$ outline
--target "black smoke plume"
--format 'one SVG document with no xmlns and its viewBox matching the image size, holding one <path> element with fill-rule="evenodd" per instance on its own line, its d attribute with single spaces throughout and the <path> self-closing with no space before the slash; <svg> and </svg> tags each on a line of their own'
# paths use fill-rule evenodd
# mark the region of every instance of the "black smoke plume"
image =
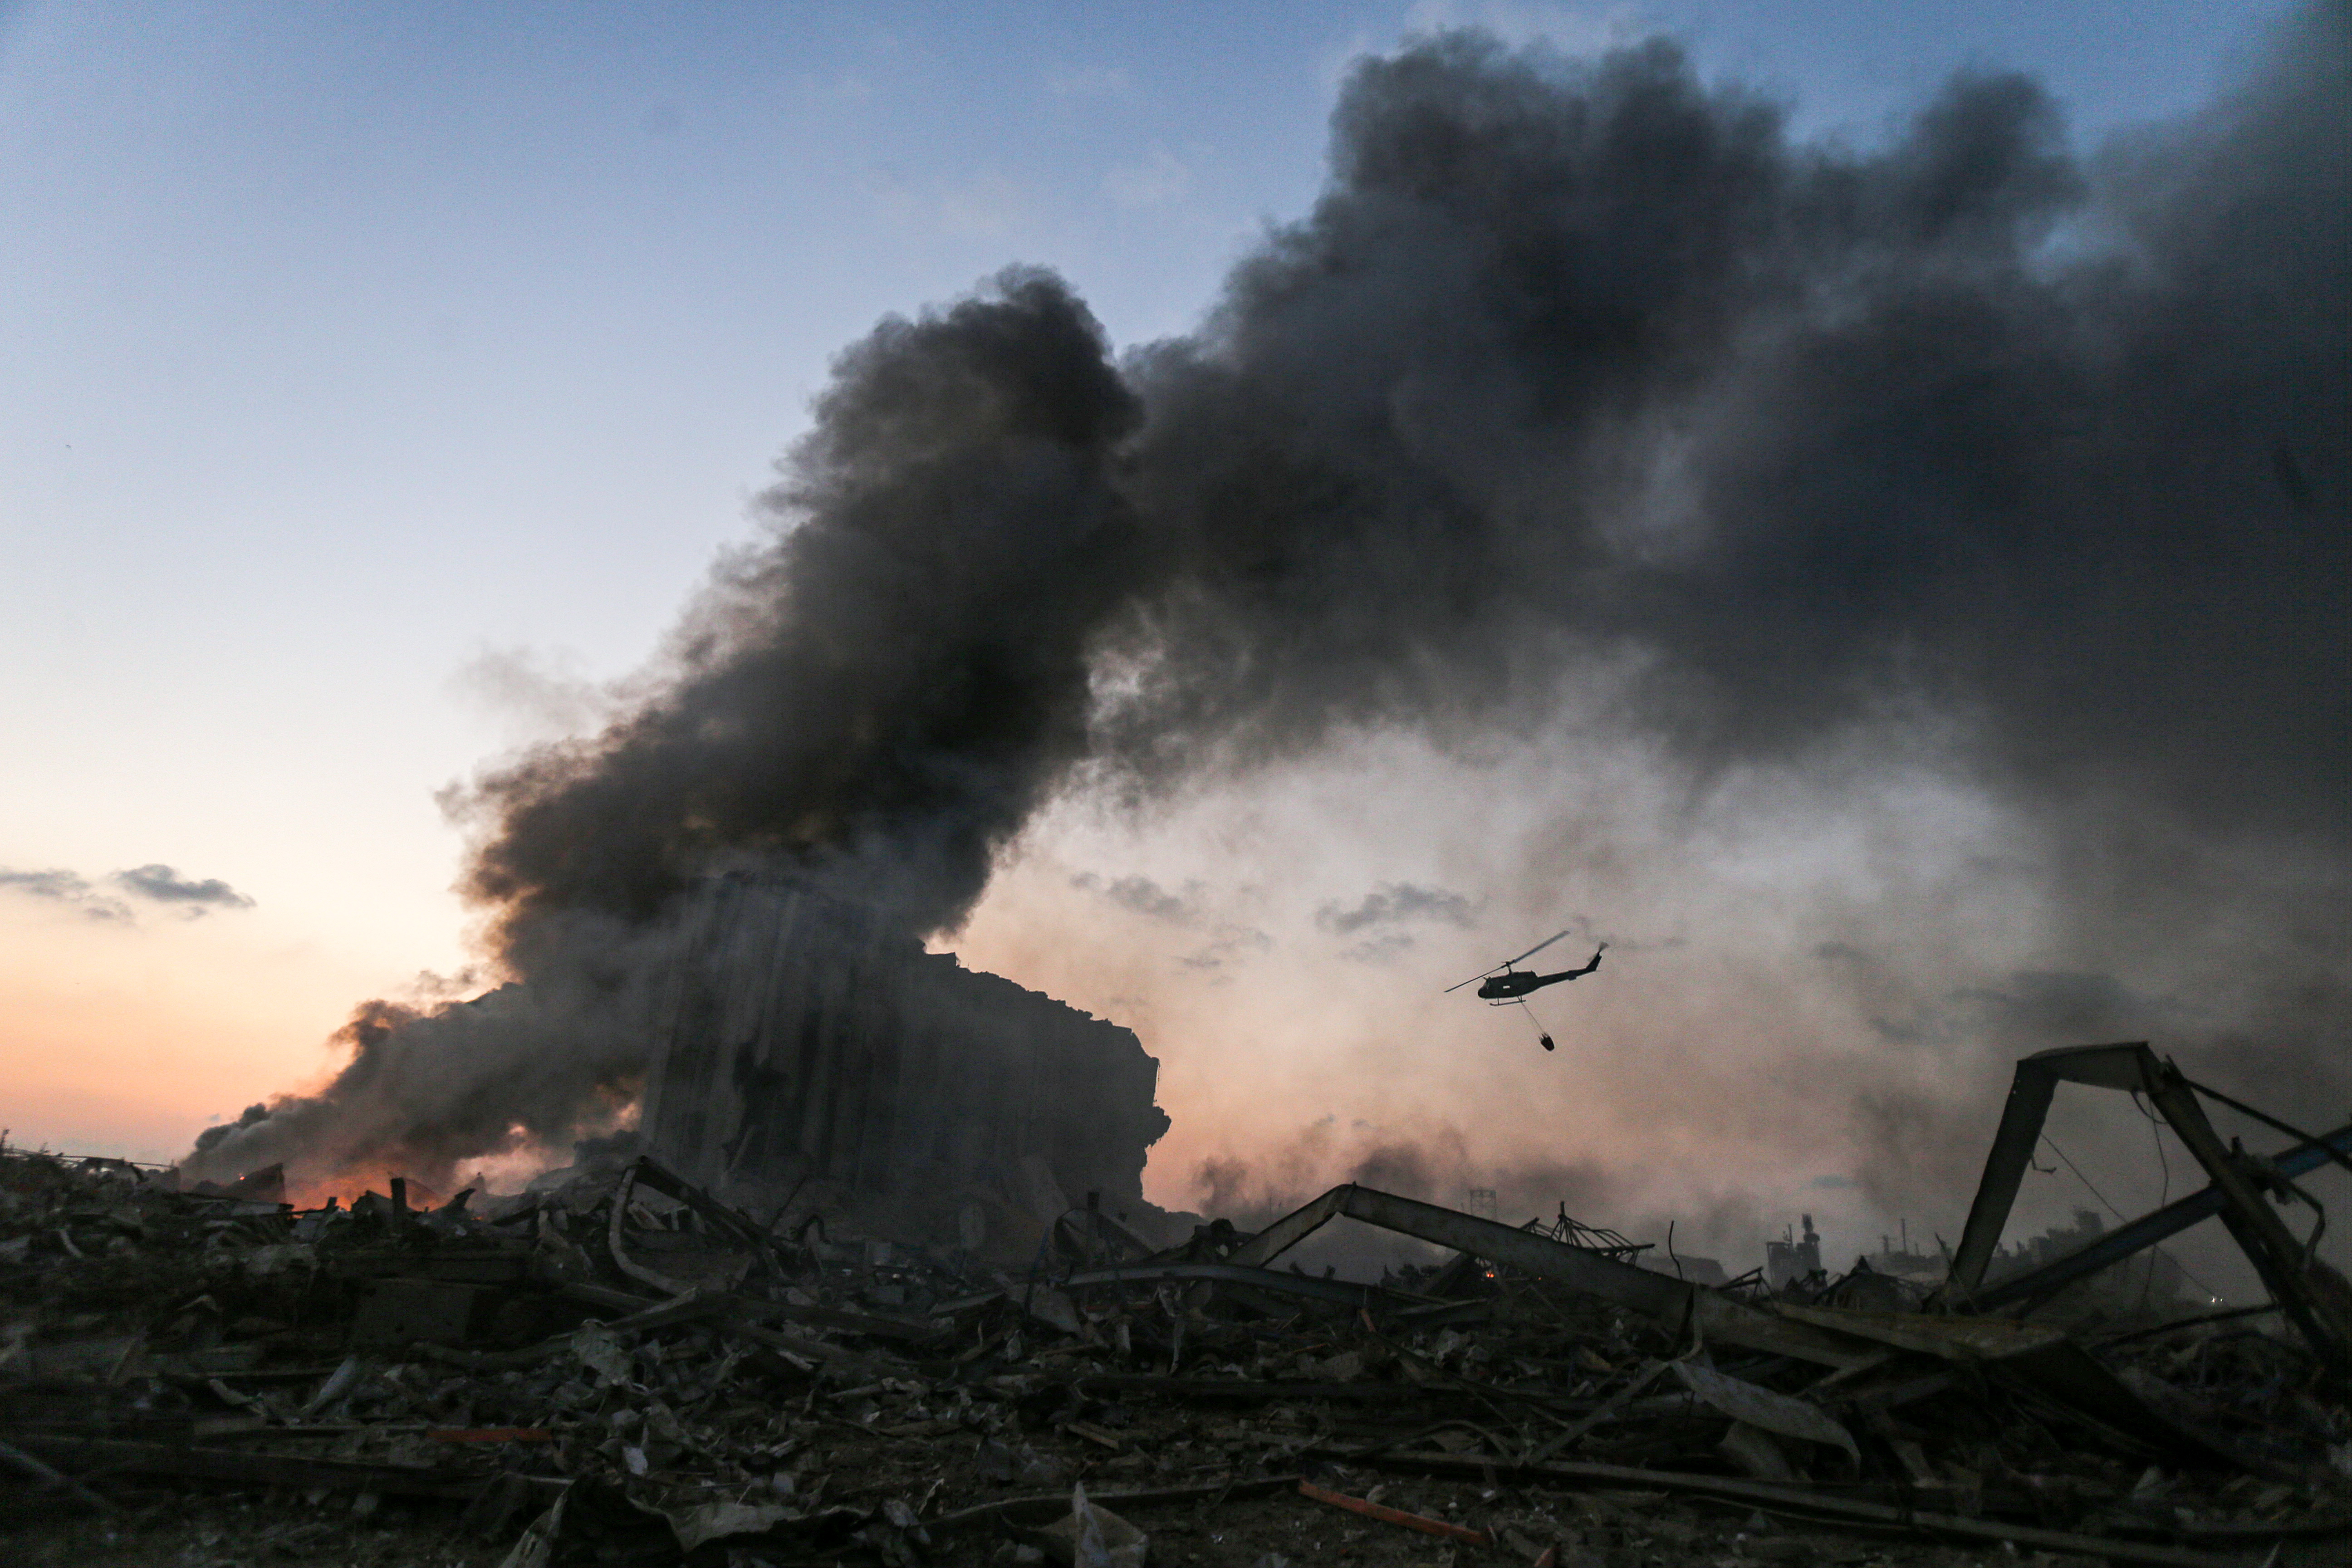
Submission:
<svg viewBox="0 0 2352 1568">
<path fill-rule="evenodd" d="M 667 901 L 694 877 L 734 864 L 787 864 L 848 882 L 918 934 L 954 927 L 986 885 L 993 857 L 1058 789 L 1140 789 L 1306 753 L 1349 726 L 1419 725 L 1443 739 L 1522 721 L 1562 678 L 1590 665 L 1638 669 L 1629 716 L 1698 771 L 1801 755 L 1833 736 L 1930 715 L 1963 732 L 1978 783 L 2082 829 L 2086 879 L 2158 936 L 2176 931 L 2213 843 L 2313 867 L 2340 913 L 2296 927 L 2279 984 L 2307 1002 L 2285 1037 L 2298 1072 L 2325 1082 L 2310 1031 L 2341 1025 L 2352 464 L 2352 42 L 2342 6 L 2297 19 L 2262 76 L 2198 117 L 2078 157 L 2048 96 L 2021 76 L 1962 74 L 1879 152 L 1792 143 L 1779 108 L 1736 87 L 1710 87 L 1664 41 L 1582 62 L 1450 34 L 1358 66 L 1335 112 L 1329 184 L 1311 213 L 1243 262 L 1199 332 L 1111 361 L 1101 331 L 1060 280 L 1021 270 L 948 310 L 885 323 L 848 353 L 766 509 L 774 537 L 725 564 L 676 636 L 660 693 L 590 741 L 544 749 L 480 782 L 469 894 L 494 912 L 505 965 L 551 993 L 621 985 Z M 549 1061 L 510 1089 L 435 1043 L 436 1016 L 368 1040 L 335 1086 L 218 1141 L 208 1161 L 257 1163 L 281 1131 L 341 1156 L 560 1137 L 628 1086 L 630 1046 L 572 1051 L 547 1029 Z M 386 1100 L 434 1073 L 471 1083 L 477 1110 L 455 1145 L 430 1121 L 452 1096 Z"/>
<path fill-rule="evenodd" d="M 1130 480 L 1171 563 L 1135 636 L 1144 695 L 1112 716 L 1129 747 L 1183 753 L 1213 736 L 1254 755 L 1312 745 L 1335 724 L 1475 710 L 1552 670 L 1529 647 L 1627 648 L 1656 661 L 1648 719 L 1701 758 L 1742 759 L 1804 747 L 1830 729 L 1922 700 L 1982 723 L 1989 773 L 2058 797 L 2113 787 L 2205 824 L 2342 837 L 2352 688 L 2335 677 L 2347 651 L 2346 517 L 2352 420 L 2346 303 L 2352 299 L 2351 97 L 2340 14 L 2316 16 L 2259 93 L 2084 172 L 2066 152 L 2055 107 L 2021 77 L 1960 77 L 1880 156 L 1855 159 L 1787 144 L 1775 111 L 1732 90 L 1707 92 L 1664 44 L 1572 68 L 1457 36 L 1360 68 L 1338 112 L 1333 184 L 1312 216 L 1243 266 L 1205 331 L 1140 357 L 1150 416 Z M 2305 481 L 2278 482 L 2281 451 Z"/>
<path fill-rule="evenodd" d="M 1090 637 L 1135 580 L 1135 520 L 1108 474 L 1111 451 L 1138 423 L 1138 402 L 1109 365 L 1100 329 L 1058 281 L 1040 272 L 1003 276 L 990 296 L 918 322 L 888 321 L 843 359 L 785 483 L 764 498 L 778 541 L 723 571 L 678 637 L 678 677 L 667 691 L 591 742 L 549 749 L 484 782 L 476 803 L 498 826 L 475 859 L 467 890 L 507 913 L 510 944 L 549 912 L 588 909 L 644 921 L 690 876 L 736 857 L 880 857 L 866 883 L 921 931 L 952 923 L 985 886 L 991 857 L 1087 744 Z"/>
</svg>

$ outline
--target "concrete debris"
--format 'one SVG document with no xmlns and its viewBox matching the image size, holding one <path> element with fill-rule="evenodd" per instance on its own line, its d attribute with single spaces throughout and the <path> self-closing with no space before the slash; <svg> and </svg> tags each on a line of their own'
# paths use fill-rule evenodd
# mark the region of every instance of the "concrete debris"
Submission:
<svg viewBox="0 0 2352 1568">
<path fill-rule="evenodd" d="M 1149 1554 L 1149 1535 L 1126 1520 L 1088 1501 L 1083 1482 L 1074 1484 L 1071 1514 L 1038 1533 L 1037 1542 L 1049 1560 L 1070 1568 L 1144 1568 Z"/>
<path fill-rule="evenodd" d="M 1916 1293 L 1843 1299 L 1792 1268 L 1714 1289 L 1649 1268 L 1623 1237 L 1560 1219 L 1522 1226 L 1348 1185 L 1252 1234 L 1221 1220 L 1162 1247 L 1100 1206 L 1069 1204 L 1041 1161 L 1017 1205 L 1041 1205 L 1029 1258 L 1008 1264 L 948 1231 L 910 1237 L 863 1232 L 851 1207 L 762 1220 L 650 1158 L 557 1173 L 519 1194 L 425 1202 L 413 1185 L 309 1210 L 253 1196 L 275 1181 L 184 1191 L 164 1172 L 22 1152 L 0 1155 L 0 1532 L 24 1563 L 359 1561 L 545 1568 L 579 1564 L 1014 1563 L 1116 1565 L 1514 1561 L 1589 1564 L 2118 1563 L 2217 1567 L 2340 1562 L 2352 1531 L 2352 1418 L 2330 1345 L 2332 1287 L 2239 1214 L 2298 1304 L 2284 1321 L 2230 1315 L 2088 1334 L 1965 1309 L 1967 1268 L 1927 1310 Z M 1317 1226 L 1341 1216 L 1429 1243 L 1431 1261 L 1370 1282 L 1308 1276 L 1281 1259 Z M 2229 1173 L 2286 1165 L 2222 1151 L 2221 1212 L 2236 1213 Z M 2132 1056 L 2098 1069 L 2174 1089 Z M 142 1543 L 143 1556 L 105 1556 L 95 1534 Z M 1989 1256 L 1974 1222 L 1962 1262 Z"/>
</svg>

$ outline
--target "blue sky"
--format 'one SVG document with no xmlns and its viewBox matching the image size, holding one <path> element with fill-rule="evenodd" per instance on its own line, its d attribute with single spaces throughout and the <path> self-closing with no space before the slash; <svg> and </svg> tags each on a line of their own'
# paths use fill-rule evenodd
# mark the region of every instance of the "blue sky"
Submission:
<svg viewBox="0 0 2352 1568">
<path fill-rule="evenodd" d="M 465 961 L 465 911 L 448 890 L 462 848 L 434 793 L 552 721 L 486 696 L 483 655 L 526 649 L 541 669 L 601 681 L 647 656 L 798 428 L 832 354 L 885 314 L 952 298 L 1007 262 L 1061 268 L 1124 345 L 1187 329 L 1254 236 L 1307 207 L 1320 181 L 1324 120 L 1349 59 L 1435 24 L 1469 23 L 1580 50 L 1659 28 L 1686 38 L 1707 74 L 1738 76 L 1790 104 L 1800 133 L 1868 142 L 1958 67 L 2018 66 L 2045 79 L 2086 142 L 2193 107 L 2243 62 L 2281 5 L 2266 3 L 1694 4 L 1032 5 L 18 5 L 0 13 L 0 866 L 89 878 L 156 864 L 228 883 L 253 906 L 101 922 L 57 901 L 0 891 L 0 1086 L 21 1135 L 144 1149 L 319 1067 L 318 1043 L 356 998 Z"/>
</svg>

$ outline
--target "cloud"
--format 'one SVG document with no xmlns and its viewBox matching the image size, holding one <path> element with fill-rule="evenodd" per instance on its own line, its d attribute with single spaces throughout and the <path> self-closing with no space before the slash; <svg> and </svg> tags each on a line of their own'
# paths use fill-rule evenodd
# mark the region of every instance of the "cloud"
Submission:
<svg viewBox="0 0 2352 1568">
<path fill-rule="evenodd" d="M 1183 897 L 1164 889 L 1149 878 L 1137 875 L 1125 876 L 1107 882 L 1091 873 L 1081 873 L 1072 879 L 1072 886 L 1099 893 L 1122 907 L 1148 917 L 1180 923 L 1190 923 L 1200 914 L 1196 906 Z"/>
<path fill-rule="evenodd" d="M 1464 895 L 1442 889 L 1424 888 L 1410 883 L 1382 883 L 1351 908 L 1328 902 L 1319 908 L 1315 918 L 1319 928 L 1336 934 L 1349 934 L 1370 927 L 1416 922 L 1443 923 L 1466 929 L 1475 924 L 1477 908 Z"/>
<path fill-rule="evenodd" d="M 218 879 L 184 879 L 168 865 L 151 864 L 115 873 L 105 880 L 124 893 L 155 903 L 180 909 L 190 918 L 199 918 L 215 908 L 252 908 L 254 900 Z M 76 872 L 61 869 L 29 870 L 0 868 L 0 888 L 74 908 L 93 921 L 130 922 L 133 917 L 131 907 Z"/>
<path fill-rule="evenodd" d="M 1180 956 L 1178 962 L 1188 969 L 1208 972 L 1221 971 L 1250 954 L 1269 950 L 1275 944 L 1270 934 L 1251 926 L 1227 922 L 1211 924 L 1203 901 L 1204 885 L 1189 881 L 1181 894 L 1164 888 L 1148 877 L 1134 874 L 1108 880 L 1087 871 L 1070 878 L 1072 886 L 1096 893 L 1139 915 L 1184 927 L 1205 928 L 1208 940 L 1197 950 Z"/>
<path fill-rule="evenodd" d="M 1132 209 L 1158 205 L 1182 199 L 1192 189 L 1192 174 L 1189 166 L 1164 147 L 1155 146 L 1141 163 L 1116 166 L 1106 174 L 1102 184 L 1106 195 L 1117 205 Z"/>
<path fill-rule="evenodd" d="M 1390 931 L 1355 944 L 1343 951 L 1340 956 L 1349 961 L 1377 966 L 1390 964 L 1415 945 L 1414 940 L 1410 934 L 1400 931 Z"/>
<path fill-rule="evenodd" d="M 252 908 L 255 900 L 219 879 L 183 879 L 171 866 L 154 863 L 115 873 L 111 881 L 127 890 L 155 902 L 184 907 L 193 919 L 215 908 Z"/>
<path fill-rule="evenodd" d="M 101 921 L 128 921 L 131 911 L 120 901 L 99 893 L 87 880 L 75 873 L 60 869 L 29 870 L 0 868 L 0 889 L 11 889 L 29 897 L 47 900 L 79 909 L 87 918 Z"/>
<path fill-rule="evenodd" d="M 1213 940 L 1195 952 L 1183 956 L 1180 962 L 1188 968 L 1208 971 L 1222 969 L 1251 953 L 1267 951 L 1273 946 L 1273 940 L 1265 931 L 1244 926 L 1225 926 L 1218 929 Z"/>
<path fill-rule="evenodd" d="M 9 887 L 30 896 L 70 902 L 84 899 L 90 891 L 88 882 L 74 873 L 56 869 L 38 871 L 0 869 L 0 887 Z"/>
</svg>

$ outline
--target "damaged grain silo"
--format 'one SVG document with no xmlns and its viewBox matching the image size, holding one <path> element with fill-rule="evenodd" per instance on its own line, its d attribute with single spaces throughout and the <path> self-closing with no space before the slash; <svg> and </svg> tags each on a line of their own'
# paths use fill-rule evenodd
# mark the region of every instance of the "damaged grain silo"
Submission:
<svg viewBox="0 0 2352 1568">
<path fill-rule="evenodd" d="M 1131 1032 L 996 975 L 964 969 L 952 955 L 933 953 L 867 909 L 785 879 L 740 874 L 709 879 L 690 898 L 671 972 L 660 992 L 641 1124 L 648 1151 L 680 1173 L 764 1214 L 797 1194 L 796 1214 L 816 1203 L 877 1234 L 1003 1251 L 1032 1244 L 1062 1206 L 1095 1192 L 1107 1210 L 1150 1224 L 1139 1181 L 1149 1148 L 1170 1125 L 1154 1102 L 1158 1066 Z"/>
</svg>

